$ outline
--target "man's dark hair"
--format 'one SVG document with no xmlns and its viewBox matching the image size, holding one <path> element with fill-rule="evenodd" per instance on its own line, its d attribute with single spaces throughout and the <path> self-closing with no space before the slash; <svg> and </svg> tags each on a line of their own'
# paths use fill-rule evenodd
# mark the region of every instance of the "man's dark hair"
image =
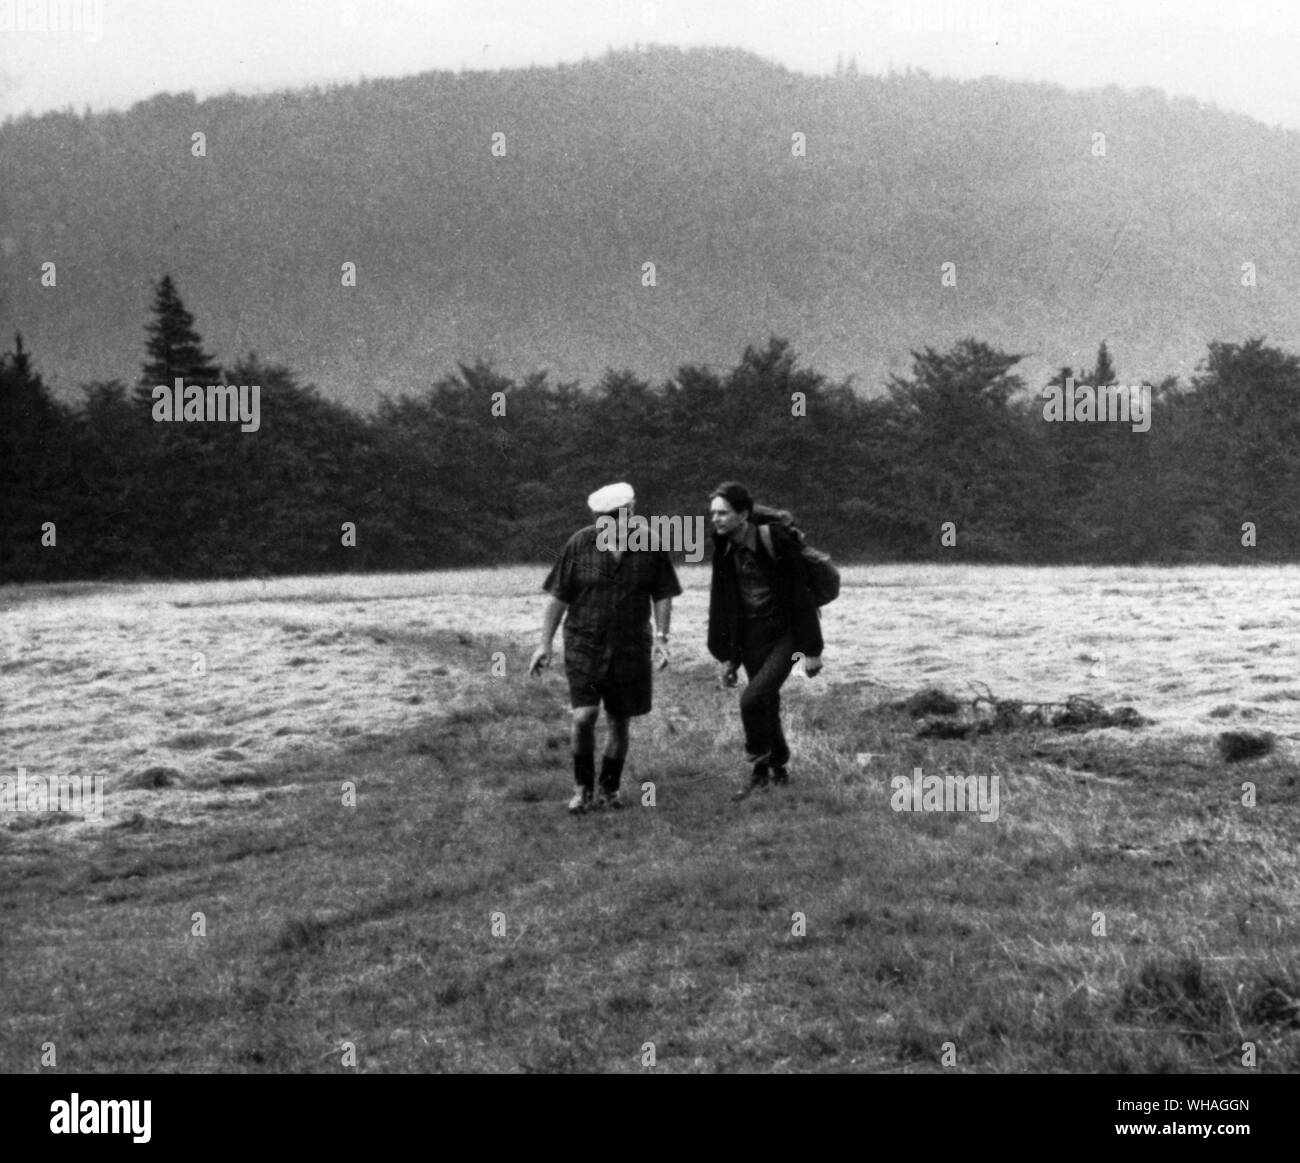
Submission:
<svg viewBox="0 0 1300 1163">
<path fill-rule="evenodd" d="M 752 513 L 754 502 L 752 495 L 744 485 L 735 481 L 725 481 L 710 493 L 710 499 L 717 497 L 725 500 L 734 511 Z"/>
</svg>

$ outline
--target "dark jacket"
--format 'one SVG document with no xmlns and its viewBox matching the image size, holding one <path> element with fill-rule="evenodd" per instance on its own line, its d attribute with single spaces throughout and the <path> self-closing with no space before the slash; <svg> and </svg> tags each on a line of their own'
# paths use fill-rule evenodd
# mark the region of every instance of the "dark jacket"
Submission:
<svg viewBox="0 0 1300 1163">
<path fill-rule="evenodd" d="M 759 540 L 756 557 L 773 591 L 783 624 L 793 635 L 793 649 L 811 657 L 821 656 L 823 649 L 819 612 L 805 579 L 798 545 L 777 523 L 770 527 L 776 558 L 773 562 Z M 743 611 L 731 541 L 714 533 L 708 635 L 708 650 L 717 660 L 739 666 L 741 660 Z"/>
</svg>

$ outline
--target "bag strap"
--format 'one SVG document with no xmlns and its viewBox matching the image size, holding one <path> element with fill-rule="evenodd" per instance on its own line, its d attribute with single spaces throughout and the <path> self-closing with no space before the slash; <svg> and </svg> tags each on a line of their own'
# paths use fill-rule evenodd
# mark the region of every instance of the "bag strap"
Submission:
<svg viewBox="0 0 1300 1163">
<path fill-rule="evenodd" d="M 762 542 L 770 558 L 775 561 L 777 556 L 773 544 L 771 532 L 769 524 L 762 524 L 757 526 L 760 541 Z"/>
</svg>

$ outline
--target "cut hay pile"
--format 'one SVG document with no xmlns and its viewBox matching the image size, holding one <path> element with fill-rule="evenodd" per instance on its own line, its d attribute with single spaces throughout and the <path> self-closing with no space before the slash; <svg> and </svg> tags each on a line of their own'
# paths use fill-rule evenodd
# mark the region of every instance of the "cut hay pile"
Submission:
<svg viewBox="0 0 1300 1163">
<path fill-rule="evenodd" d="M 901 701 L 891 704 L 892 709 L 904 711 L 921 722 L 916 733 L 917 738 L 966 739 L 993 733 L 1032 729 L 1078 732 L 1108 727 L 1141 728 L 1153 722 L 1143 717 L 1131 705 L 1108 709 L 1087 695 L 1071 695 L 1063 702 L 1033 702 L 997 698 L 986 684 L 971 684 L 977 694 L 966 702 L 938 688 L 926 688 Z"/>
</svg>

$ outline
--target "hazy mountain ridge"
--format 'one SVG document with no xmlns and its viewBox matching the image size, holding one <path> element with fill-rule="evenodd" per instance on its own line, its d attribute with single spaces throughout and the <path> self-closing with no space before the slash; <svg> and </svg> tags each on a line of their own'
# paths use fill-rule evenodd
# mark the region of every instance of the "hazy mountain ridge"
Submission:
<svg viewBox="0 0 1300 1163">
<path fill-rule="evenodd" d="M 1210 341 L 1263 333 L 1284 346 L 1299 347 L 1300 249 L 1286 208 L 1300 203 L 1300 135 L 1148 90 L 1079 92 L 988 79 L 962 83 L 923 76 L 807 78 L 740 52 L 656 50 L 555 68 L 415 77 L 256 97 L 159 96 L 122 114 L 29 117 L 0 127 L 0 231 L 9 270 L 0 323 L 23 331 L 41 370 L 64 393 L 83 380 L 138 376 L 152 283 L 169 270 L 211 350 L 228 366 L 248 348 L 288 365 L 335 397 L 366 407 L 378 393 L 415 392 L 459 361 L 485 358 L 514 373 L 543 369 L 590 383 L 609 365 L 659 380 L 689 360 L 729 365 L 746 343 L 788 334 L 811 364 L 875 391 L 887 372 L 905 370 L 911 349 L 971 335 L 1027 355 L 1027 375 L 1086 361 L 1104 336 L 1124 378 L 1188 375 Z M 39 286 L 43 261 L 58 262 L 58 288 Z M 957 263 L 957 288 L 940 286 L 940 264 Z M 342 262 L 357 263 L 358 287 L 340 286 Z M 1258 264 L 1258 287 L 1240 286 L 1244 261 Z M 208 157 L 191 157 L 190 134 L 205 132 Z M 658 287 L 641 287 L 641 263 L 656 263 Z M 807 134 L 807 157 L 791 157 L 793 132 Z M 492 133 L 506 134 L 507 156 L 491 156 Z M 1105 132 L 1107 157 L 1092 157 L 1092 134 Z"/>
</svg>

